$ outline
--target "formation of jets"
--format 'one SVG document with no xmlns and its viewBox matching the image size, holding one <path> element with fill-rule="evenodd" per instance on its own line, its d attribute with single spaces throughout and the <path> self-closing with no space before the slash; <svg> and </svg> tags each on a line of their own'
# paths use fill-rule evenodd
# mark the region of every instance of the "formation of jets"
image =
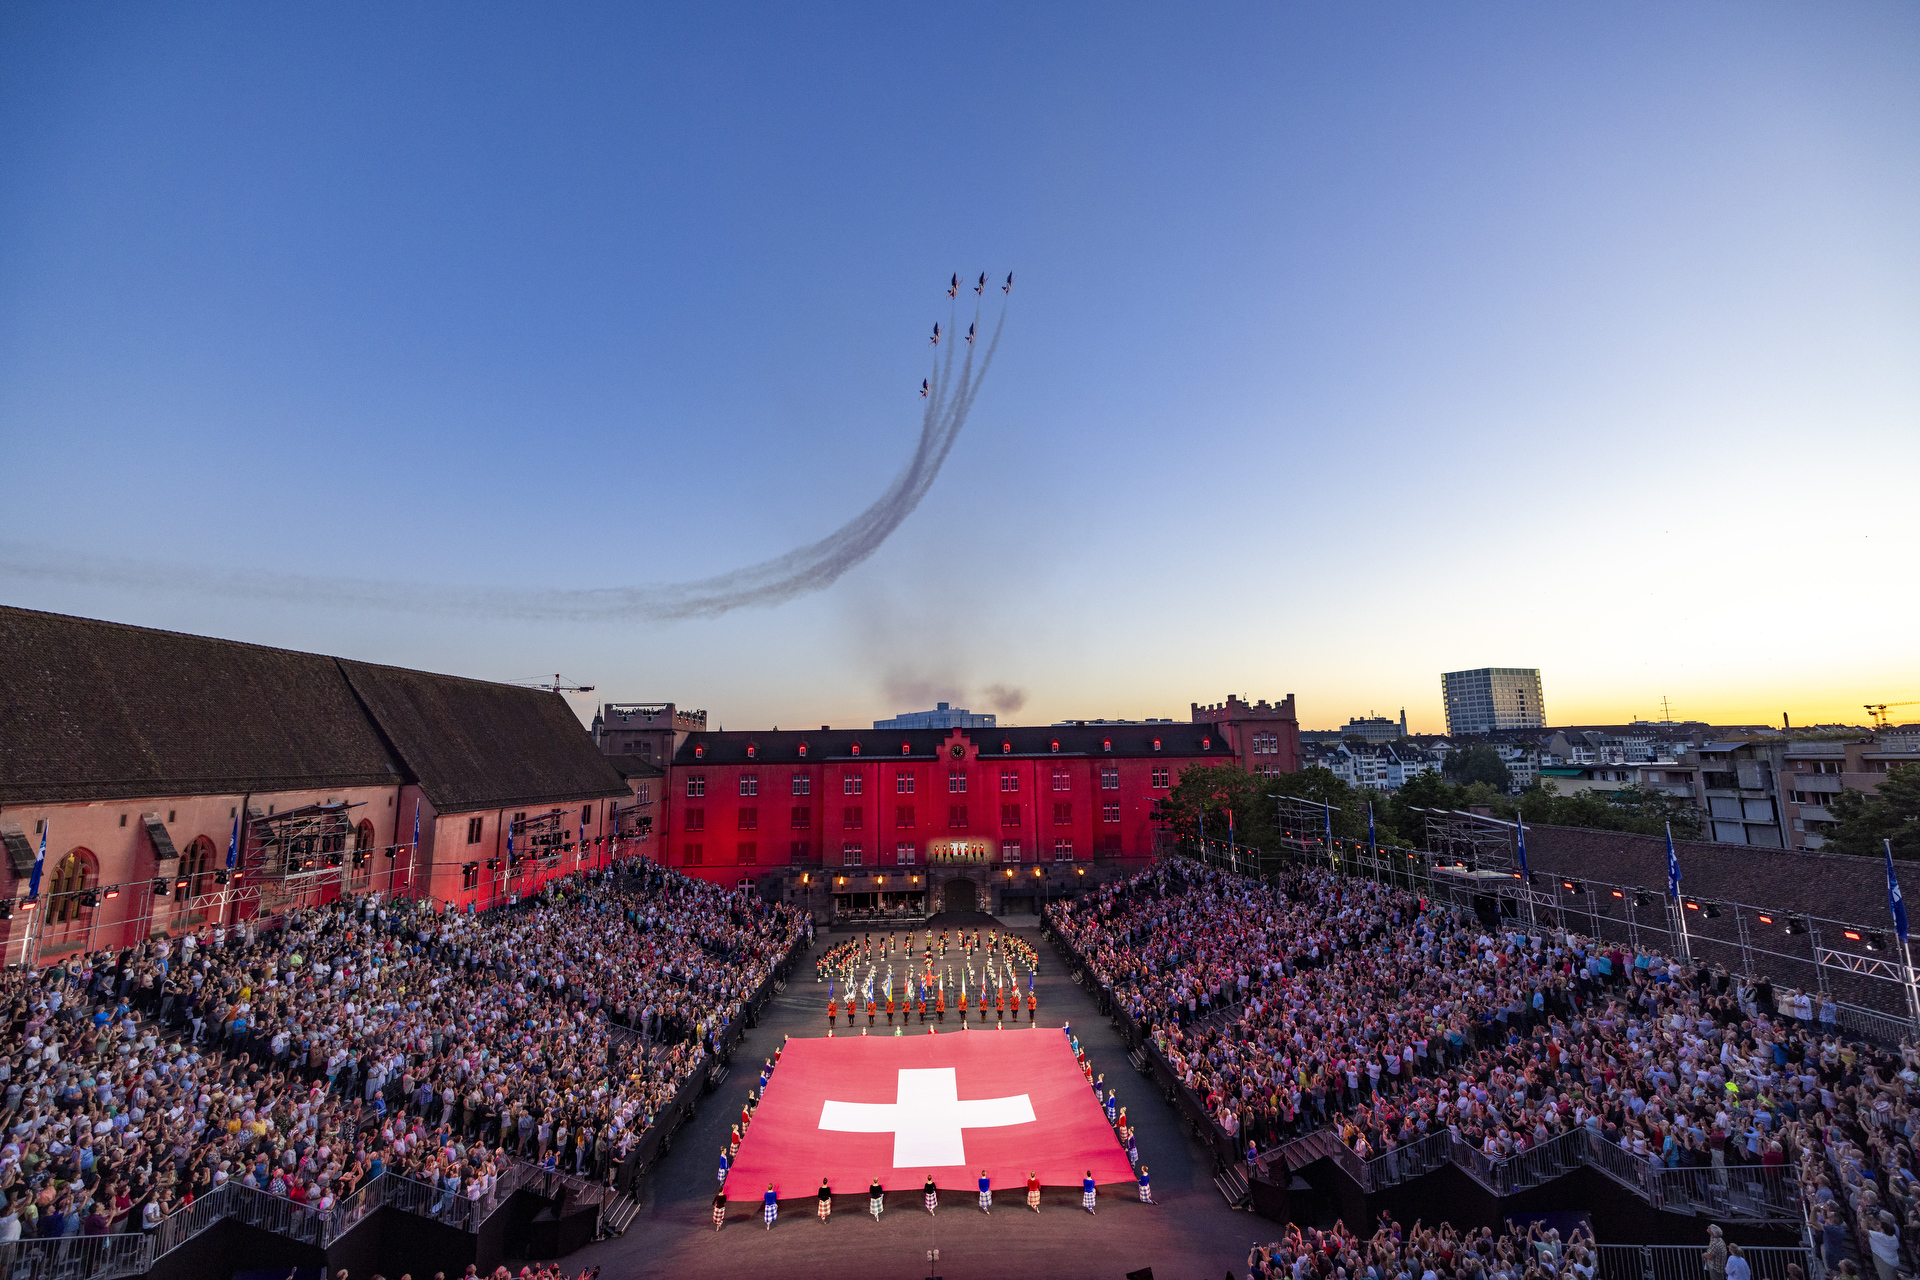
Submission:
<svg viewBox="0 0 1920 1280">
<path fill-rule="evenodd" d="M 957 272 L 951 276 L 947 293 L 948 298 L 956 298 L 961 284 Z M 983 294 L 988 282 L 987 274 L 983 271 L 979 276 L 974 288 L 976 296 Z M 942 335 L 940 325 L 935 323 L 929 345 L 938 345 Z M 975 341 L 977 323 L 970 324 L 965 340 L 970 346 Z M 1015 277 L 1010 271 L 1002 288 L 1003 293 L 1010 294 Z M 926 398 L 930 392 L 929 381 L 923 379 L 920 392 L 921 398 Z"/>
</svg>

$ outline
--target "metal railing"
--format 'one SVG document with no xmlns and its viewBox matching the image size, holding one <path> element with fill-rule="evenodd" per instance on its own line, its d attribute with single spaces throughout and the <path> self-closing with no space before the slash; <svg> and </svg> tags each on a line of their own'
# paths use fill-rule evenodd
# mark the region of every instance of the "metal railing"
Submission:
<svg viewBox="0 0 1920 1280">
<path fill-rule="evenodd" d="M 1462 1142 L 1453 1144 L 1453 1160 L 1498 1195 L 1504 1196 L 1539 1185 L 1577 1169 L 1588 1162 L 1589 1150 L 1594 1140 L 1589 1131 L 1583 1128 L 1565 1133 L 1509 1157 L 1493 1157 Z"/>
<path fill-rule="evenodd" d="M 0 1244 L 0 1274 L 11 1280 L 109 1280 L 142 1275 L 151 1268 L 155 1249 L 151 1237 L 136 1233 L 130 1234 L 18 1240 Z"/>
<path fill-rule="evenodd" d="M 1596 1280 L 1709 1280 L 1702 1256 L 1705 1248 L 1693 1246 L 1601 1244 L 1596 1247 L 1597 1259 Z M 1810 1252 L 1802 1247 L 1766 1246 L 1742 1246 L 1742 1253 L 1755 1280 L 1789 1280 L 1789 1265 L 1797 1265 L 1809 1276 Z"/>
<path fill-rule="evenodd" d="M 1370 1193 L 1382 1190 L 1439 1168 L 1453 1158 L 1454 1137 L 1450 1131 L 1441 1129 L 1369 1159 L 1366 1163 L 1362 1187 Z"/>
</svg>

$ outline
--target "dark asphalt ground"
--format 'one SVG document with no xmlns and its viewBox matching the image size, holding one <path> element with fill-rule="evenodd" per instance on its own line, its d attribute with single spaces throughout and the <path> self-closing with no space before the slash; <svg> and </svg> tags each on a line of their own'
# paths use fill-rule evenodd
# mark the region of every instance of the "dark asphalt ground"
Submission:
<svg viewBox="0 0 1920 1280">
<path fill-rule="evenodd" d="M 764 1230 L 758 1205 L 733 1205 L 726 1227 L 716 1233 L 710 1220 L 718 1154 L 764 1059 L 784 1037 L 824 1035 L 826 988 L 813 982 L 812 959 L 848 933 L 821 934 L 814 951 L 800 961 L 786 991 L 771 1001 L 736 1051 L 731 1078 L 702 1104 L 650 1178 L 640 1212 L 622 1238 L 589 1246 L 567 1259 L 570 1272 L 600 1264 L 603 1280 L 651 1277 L 703 1280 L 739 1277 L 984 1280 L 999 1277 L 1121 1280 L 1130 1271 L 1151 1266 L 1156 1280 L 1216 1280 L 1224 1275 L 1244 1275 L 1249 1244 L 1278 1238 L 1280 1227 L 1248 1213 L 1230 1210 L 1212 1184 L 1210 1156 L 1187 1132 L 1177 1113 L 1129 1063 L 1118 1034 L 1067 974 L 1064 962 L 1031 925 L 1021 932 L 1040 951 L 1039 1009 L 1042 1031 L 1070 1020 L 1094 1064 L 1127 1105 L 1143 1159 L 1151 1170 L 1156 1205 L 1140 1204 L 1130 1184 L 1124 1192 L 1102 1192 L 1096 1216 L 1080 1209 L 1078 1188 L 1049 1190 L 1038 1215 L 1027 1209 L 1019 1190 L 984 1216 L 968 1193 L 944 1192 L 938 1215 L 927 1215 L 917 1193 L 892 1195 L 880 1223 L 865 1215 L 864 1190 L 837 1198 L 830 1223 L 816 1221 L 811 1200 L 783 1203 L 778 1225 Z M 926 1251 L 938 1248 L 941 1260 L 929 1267 Z"/>
</svg>

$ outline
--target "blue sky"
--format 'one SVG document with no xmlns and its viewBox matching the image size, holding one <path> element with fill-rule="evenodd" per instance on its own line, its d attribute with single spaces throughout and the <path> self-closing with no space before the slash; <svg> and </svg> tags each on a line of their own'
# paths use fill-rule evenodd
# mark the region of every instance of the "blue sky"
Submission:
<svg viewBox="0 0 1920 1280">
<path fill-rule="evenodd" d="M 1356 6 L 754 7 L 7 5 L 0 9 L 0 450 L 14 547 L 198 569 L 461 586 L 594 587 L 703 578 L 824 536 L 874 500 L 910 454 L 947 275 L 1017 272 L 1003 350 L 939 483 L 881 551 L 818 596 L 698 622 L 533 623 L 0 574 L 0 600 L 507 680 L 557 669 L 615 699 L 676 698 L 735 726 L 861 722 L 940 697 L 983 706 L 995 684 L 1011 720 L 1182 714 L 1191 700 L 1296 693 L 1309 727 L 1405 705 L 1416 728 L 1439 728 L 1439 672 L 1473 665 L 1539 665 L 1554 720 L 1675 713 L 1723 719 L 1858 719 L 1860 702 L 1916 697 L 1914 562 L 1920 526 L 1920 11 L 1909 5 Z"/>
</svg>

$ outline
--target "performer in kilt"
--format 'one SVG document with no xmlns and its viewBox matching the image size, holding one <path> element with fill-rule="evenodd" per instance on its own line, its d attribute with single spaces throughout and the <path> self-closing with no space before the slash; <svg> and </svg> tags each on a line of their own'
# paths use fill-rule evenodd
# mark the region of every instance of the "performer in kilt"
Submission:
<svg viewBox="0 0 1920 1280">
<path fill-rule="evenodd" d="M 1029 1208 L 1036 1212 L 1040 1212 L 1041 1184 L 1036 1171 L 1030 1171 L 1027 1183 L 1027 1203 Z"/>
<path fill-rule="evenodd" d="M 724 1188 L 716 1193 L 713 1208 L 712 1218 L 716 1232 L 720 1230 L 725 1220 L 727 1209 L 727 1200 Z"/>
<path fill-rule="evenodd" d="M 1083 1208 L 1090 1214 L 1096 1214 L 1096 1184 L 1089 1168 L 1083 1179 L 1082 1189 L 1083 1195 Z"/>
<path fill-rule="evenodd" d="M 938 1201 L 938 1194 L 934 1179 L 929 1174 L 923 1188 L 926 1211 L 931 1215 L 936 1212 Z"/>
<path fill-rule="evenodd" d="M 1149 1172 L 1147 1166 L 1141 1165 L 1137 1179 L 1140 1198 L 1143 1203 L 1150 1205 L 1154 1203 L 1152 1198 Z"/>
<path fill-rule="evenodd" d="M 824 1223 L 830 1219 L 832 1208 L 832 1195 L 828 1181 L 824 1176 L 817 1195 L 817 1218 Z"/>
<path fill-rule="evenodd" d="M 872 1181 L 869 1190 L 869 1211 L 875 1222 L 879 1222 L 884 1209 L 884 1192 L 880 1182 L 877 1178 Z"/>
<path fill-rule="evenodd" d="M 992 1200 L 992 1193 L 990 1180 L 986 1170 L 982 1168 L 978 1181 L 979 1206 L 983 1213 L 990 1215 Z"/>
<path fill-rule="evenodd" d="M 767 1229 L 771 1228 L 778 1216 L 777 1197 L 773 1184 L 769 1183 L 763 1198 L 763 1220 Z"/>
</svg>

